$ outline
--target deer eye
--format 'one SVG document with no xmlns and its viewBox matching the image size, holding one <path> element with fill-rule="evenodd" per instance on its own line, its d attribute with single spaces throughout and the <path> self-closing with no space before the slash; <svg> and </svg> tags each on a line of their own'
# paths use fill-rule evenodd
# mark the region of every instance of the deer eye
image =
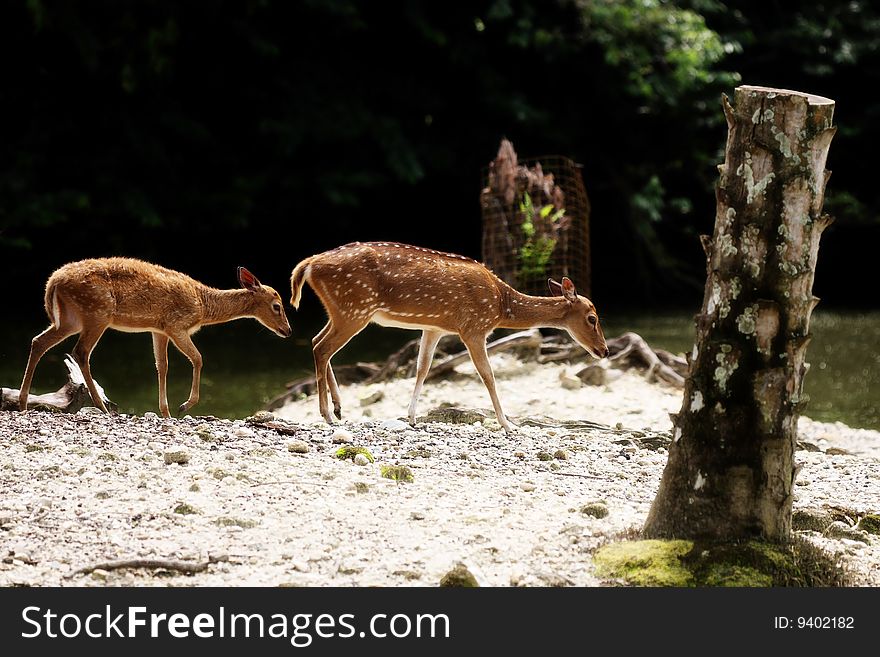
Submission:
<svg viewBox="0 0 880 657">
<path fill-rule="evenodd" d="M 588 323 L 594 327 L 597 323 L 597 317 L 594 315 L 589 315 L 587 318 Z"/>
<path fill-rule="evenodd" d="M 277 314 L 281 313 L 281 308 L 280 304 L 276 303 L 275 302 L 272 306 L 273 311 Z"/>
</svg>

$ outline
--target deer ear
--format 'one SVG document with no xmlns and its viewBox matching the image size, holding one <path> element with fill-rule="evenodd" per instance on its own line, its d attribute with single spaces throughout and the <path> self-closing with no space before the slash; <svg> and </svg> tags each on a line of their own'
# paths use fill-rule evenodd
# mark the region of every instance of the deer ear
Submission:
<svg viewBox="0 0 880 657">
<path fill-rule="evenodd" d="M 253 291 L 260 289 L 261 285 L 258 279 L 248 270 L 244 267 L 238 267 L 238 279 L 241 287 Z"/>
<path fill-rule="evenodd" d="M 563 296 L 563 288 L 561 284 L 549 277 L 548 282 L 548 286 L 552 295 L 555 296 Z"/>
<path fill-rule="evenodd" d="M 564 297 L 568 300 L 572 302 L 576 301 L 577 297 L 577 293 L 574 285 L 572 281 L 567 277 L 563 277 L 561 285 L 562 293 Z"/>
</svg>

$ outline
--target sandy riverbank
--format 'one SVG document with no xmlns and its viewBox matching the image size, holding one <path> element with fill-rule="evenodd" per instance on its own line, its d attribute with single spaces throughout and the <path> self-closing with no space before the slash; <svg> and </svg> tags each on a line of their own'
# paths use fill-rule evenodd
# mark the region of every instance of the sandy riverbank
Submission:
<svg viewBox="0 0 880 657">
<path fill-rule="evenodd" d="M 474 424 L 422 423 L 410 428 L 398 420 L 407 411 L 412 379 L 343 389 L 344 432 L 318 421 L 315 398 L 295 402 L 278 411 L 293 435 L 245 422 L 199 418 L 166 421 L 156 417 L 102 416 L 88 409 L 75 415 L 0 412 L 0 540 L 4 557 L 0 567 L 0 585 L 434 585 L 455 562 L 462 561 L 487 585 L 600 585 L 589 558 L 598 545 L 644 521 L 665 464 L 670 412 L 679 410 L 680 392 L 647 382 L 636 373 L 625 373 L 606 386 L 567 390 L 560 385 L 561 365 L 538 365 L 500 356 L 493 358 L 502 402 L 512 418 L 552 416 L 555 426 L 522 426 L 514 437 L 502 433 L 493 418 Z M 802 420 L 800 437 L 821 451 L 800 450 L 795 510 L 844 509 L 856 515 L 880 511 L 880 433 Z M 860 584 L 880 585 L 880 538 L 865 533 L 833 537 L 805 532 L 853 570 Z M 65 577 L 76 569 L 98 562 L 126 558 L 205 560 L 212 554 L 229 557 L 198 574 L 159 576 L 148 570 L 123 570 Z M 454 379 L 426 385 L 419 414 L 447 403 L 469 408 L 490 407 L 487 393 L 468 365 Z M 334 458 L 344 438 L 369 449 L 377 462 L 363 466 Z M 396 483 L 380 476 L 381 465 L 406 464 L 414 475 L 413 483 Z M 599 519 L 581 510 L 601 500 L 608 515 Z M 371 395 L 383 398 L 362 407 L 360 400 Z M 609 425 L 612 429 L 596 428 L 578 419 Z M 186 464 L 169 463 L 178 451 Z"/>
</svg>

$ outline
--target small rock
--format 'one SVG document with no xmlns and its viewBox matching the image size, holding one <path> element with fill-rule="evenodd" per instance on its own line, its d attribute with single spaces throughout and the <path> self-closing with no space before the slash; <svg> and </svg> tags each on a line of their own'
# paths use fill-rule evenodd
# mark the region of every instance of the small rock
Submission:
<svg viewBox="0 0 880 657">
<path fill-rule="evenodd" d="M 353 442 L 353 434 L 347 430 L 342 428 L 337 428 L 334 432 L 331 437 L 331 441 L 334 443 L 349 443 Z"/>
<path fill-rule="evenodd" d="M 605 518 L 609 512 L 607 506 L 604 502 L 591 502 L 581 507 L 580 512 L 583 514 L 599 519 Z"/>
<path fill-rule="evenodd" d="M 254 436 L 255 434 L 253 430 L 245 426 L 241 426 L 236 428 L 233 433 L 236 437 L 245 438 L 249 438 Z"/>
<path fill-rule="evenodd" d="M 209 424 L 203 423 L 195 428 L 195 432 L 199 437 L 202 440 L 206 442 L 219 442 L 219 437 L 212 432 Z"/>
<path fill-rule="evenodd" d="M 188 449 L 184 445 L 170 448 L 164 452 L 164 460 L 165 464 L 169 464 L 176 463 L 182 465 L 187 464 L 190 460 L 190 454 Z"/>
<path fill-rule="evenodd" d="M 572 376 L 565 370 L 560 370 L 559 379 L 563 388 L 569 390 L 576 390 L 581 388 L 583 384 L 579 378 Z"/>
<path fill-rule="evenodd" d="M 550 461 L 554 458 L 553 457 L 549 452 L 541 451 L 537 453 L 537 457 L 539 461 Z"/>
<path fill-rule="evenodd" d="M 418 520 L 423 520 L 425 519 L 425 515 L 423 512 L 419 511 L 412 511 L 410 514 L 410 519 L 420 521 Z"/>
<path fill-rule="evenodd" d="M 150 441 L 152 442 L 148 442 L 147 447 L 154 452 L 159 453 L 164 452 L 164 444 L 160 442 L 154 441 Z"/>
<path fill-rule="evenodd" d="M 398 419 L 390 419 L 382 422 L 380 426 L 383 429 L 389 431 L 403 431 L 412 427 L 408 423 Z"/>
<path fill-rule="evenodd" d="M 376 403 L 380 401 L 384 398 L 384 393 L 381 389 L 360 399 L 360 405 L 363 407 L 371 405 Z"/>
<path fill-rule="evenodd" d="M 810 442 L 804 441 L 797 441 L 796 449 L 801 451 L 816 452 L 820 452 L 821 450 L 818 446 Z"/>
<path fill-rule="evenodd" d="M 439 422 L 451 424 L 474 424 L 486 420 L 488 415 L 479 409 L 467 409 L 443 406 L 430 410 L 424 418 L 420 418 L 420 421 L 435 422 Z"/>
<path fill-rule="evenodd" d="M 464 587 L 471 588 L 480 587 L 476 578 L 463 563 L 458 563 L 440 579 L 439 587 Z"/>
<path fill-rule="evenodd" d="M 370 461 L 365 454 L 361 453 L 357 453 L 354 458 L 354 463 L 359 466 L 365 466 L 370 464 Z"/>
<path fill-rule="evenodd" d="M 99 408 L 92 406 L 85 406 L 79 410 L 76 414 L 83 415 L 103 415 L 103 412 Z"/>
<path fill-rule="evenodd" d="M 580 370 L 574 375 L 584 384 L 594 386 L 601 386 L 607 383 L 606 368 L 598 364 L 591 364 Z"/>
<path fill-rule="evenodd" d="M 537 487 L 534 483 L 530 482 L 524 482 L 520 484 L 520 488 L 524 491 L 527 492 L 531 492 L 535 491 Z"/>
<path fill-rule="evenodd" d="M 851 453 L 844 449 L 836 447 L 831 447 L 825 450 L 826 455 L 848 455 Z"/>
<path fill-rule="evenodd" d="M 189 491 L 194 492 L 200 492 L 200 488 L 199 484 L 194 482 L 189 488 Z"/>
<path fill-rule="evenodd" d="M 303 441 L 297 440 L 291 442 L 287 444 L 287 448 L 289 452 L 301 454 L 309 453 L 310 449 L 309 445 Z"/>
<path fill-rule="evenodd" d="M 197 508 L 187 503 L 179 503 L 174 509 L 174 513 L 177 514 L 184 515 L 199 514 L 200 512 Z"/>
<path fill-rule="evenodd" d="M 520 450 L 516 450 L 518 451 L 514 451 L 513 456 L 516 458 L 521 460 L 525 458 L 525 452 Z"/>
<path fill-rule="evenodd" d="M 145 412 L 143 416 L 145 420 L 154 421 L 158 421 L 159 417 L 156 413 L 152 412 Z"/>
<path fill-rule="evenodd" d="M 96 580 L 102 581 L 106 580 L 109 574 L 107 570 L 101 569 L 96 569 L 91 572 L 91 577 Z"/>
<path fill-rule="evenodd" d="M 558 460 L 567 460 L 568 456 L 566 451 L 562 449 L 561 449 L 554 451 L 553 458 L 554 458 Z"/>
<path fill-rule="evenodd" d="M 221 483 L 222 483 L 228 486 L 231 486 L 236 484 L 238 480 L 233 476 L 229 475 L 222 478 Z"/>
<path fill-rule="evenodd" d="M 274 414 L 268 411 L 257 411 L 253 416 L 247 417 L 245 421 L 251 424 L 262 424 L 276 420 Z"/>
</svg>

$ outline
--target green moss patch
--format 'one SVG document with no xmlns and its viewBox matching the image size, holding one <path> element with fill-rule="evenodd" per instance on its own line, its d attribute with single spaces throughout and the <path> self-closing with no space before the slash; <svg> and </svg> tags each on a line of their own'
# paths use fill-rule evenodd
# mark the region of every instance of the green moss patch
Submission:
<svg viewBox="0 0 880 657">
<path fill-rule="evenodd" d="M 339 448 L 335 453 L 336 458 L 342 460 L 349 460 L 353 461 L 358 454 L 363 454 L 371 464 L 375 460 L 371 453 L 366 449 L 367 448 L 347 445 Z"/>
<path fill-rule="evenodd" d="M 381 476 L 385 478 L 400 482 L 412 483 L 415 480 L 413 474 L 409 467 L 402 465 L 391 465 L 389 466 L 382 466 L 380 470 Z"/>
<path fill-rule="evenodd" d="M 474 575 L 462 564 L 457 564 L 441 578 L 439 585 L 441 587 L 476 588 L 479 584 Z"/>
<path fill-rule="evenodd" d="M 783 545 L 755 541 L 717 544 L 680 540 L 653 540 L 627 541 L 606 545 L 599 549 L 594 556 L 597 573 L 602 578 L 622 580 L 630 585 L 684 587 L 714 586 L 755 587 L 780 586 L 848 586 L 852 583 L 849 575 L 825 552 L 802 538 Z"/>
<path fill-rule="evenodd" d="M 880 535 L 880 514 L 868 514 L 861 518 L 858 525 L 858 528 L 870 534 L 876 535 Z"/>
</svg>

